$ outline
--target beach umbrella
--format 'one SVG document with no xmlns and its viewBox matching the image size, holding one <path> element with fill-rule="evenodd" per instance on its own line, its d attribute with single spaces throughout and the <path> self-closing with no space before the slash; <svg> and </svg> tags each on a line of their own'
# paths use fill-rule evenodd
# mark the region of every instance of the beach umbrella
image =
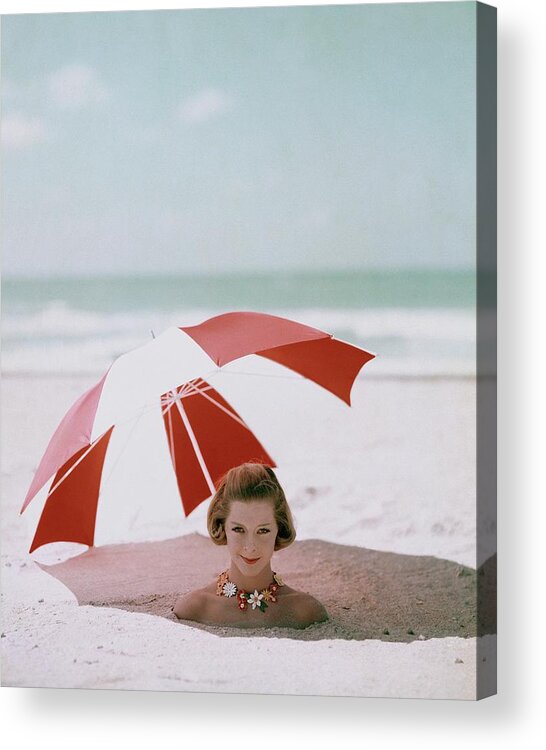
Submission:
<svg viewBox="0 0 546 750">
<path fill-rule="evenodd" d="M 22 508 L 22 513 L 52 478 L 29 551 L 53 542 L 72 542 L 92 546 L 115 539 L 115 528 L 123 529 L 127 537 L 133 528 L 148 528 L 152 536 L 158 515 L 172 518 L 173 526 L 213 494 L 218 481 L 228 469 L 249 460 L 276 465 L 232 400 L 242 393 L 231 388 L 229 400 L 217 387 L 223 375 L 241 378 L 244 372 L 268 378 L 267 399 L 274 417 L 283 406 L 278 378 L 288 371 L 301 381 L 311 381 L 350 406 L 350 390 L 359 371 L 374 355 L 318 329 L 276 316 L 249 312 L 231 312 L 211 318 L 196 326 L 172 327 L 153 340 L 117 358 L 101 379 L 72 405 L 53 435 L 33 478 Z"/>
</svg>

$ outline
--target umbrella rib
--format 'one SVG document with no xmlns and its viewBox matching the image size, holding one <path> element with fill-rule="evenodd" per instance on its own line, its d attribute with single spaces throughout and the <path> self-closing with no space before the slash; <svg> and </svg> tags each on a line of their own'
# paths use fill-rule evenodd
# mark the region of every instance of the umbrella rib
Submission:
<svg viewBox="0 0 546 750">
<path fill-rule="evenodd" d="M 170 410 L 176 401 L 185 398 L 202 393 L 208 390 L 213 390 L 213 387 L 207 384 L 205 388 L 192 382 L 188 382 L 181 386 L 178 392 L 175 388 L 162 398 L 162 412 L 163 416 Z"/>
<path fill-rule="evenodd" d="M 211 397 L 202 391 L 192 386 L 197 394 L 198 393 L 215 405 L 219 409 L 223 411 L 235 421 L 245 428 L 250 431 L 250 428 L 246 425 L 242 419 L 235 415 Z"/>
<path fill-rule="evenodd" d="M 188 434 L 197 459 L 204 476 L 207 482 L 211 494 L 214 494 L 216 490 L 200 449 L 196 438 L 184 409 L 180 400 L 176 400 L 176 405 Z"/>
<path fill-rule="evenodd" d="M 172 459 L 173 463 L 173 467 L 176 474 L 176 457 L 174 447 L 174 436 L 172 422 L 172 416 L 171 407 L 168 410 L 168 418 L 169 440 L 169 445 Z"/>
</svg>

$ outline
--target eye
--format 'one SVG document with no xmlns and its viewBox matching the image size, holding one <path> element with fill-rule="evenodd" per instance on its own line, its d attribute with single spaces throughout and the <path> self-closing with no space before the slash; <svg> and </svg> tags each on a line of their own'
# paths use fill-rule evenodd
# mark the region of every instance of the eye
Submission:
<svg viewBox="0 0 546 750">
<path fill-rule="evenodd" d="M 266 528 L 262 528 L 258 530 L 258 534 L 266 534 L 270 533 L 270 529 Z"/>
<path fill-rule="evenodd" d="M 244 531 L 243 527 L 237 526 L 230 529 L 234 532 L 239 533 Z"/>
</svg>

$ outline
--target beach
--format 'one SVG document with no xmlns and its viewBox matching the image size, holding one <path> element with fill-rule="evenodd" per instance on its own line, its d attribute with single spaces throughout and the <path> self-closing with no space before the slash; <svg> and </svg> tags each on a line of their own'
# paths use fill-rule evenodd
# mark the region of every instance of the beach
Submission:
<svg viewBox="0 0 546 750">
<path fill-rule="evenodd" d="M 296 518 L 297 542 L 272 558 L 276 570 L 292 585 L 322 599 L 331 619 L 303 630 L 217 628 L 176 621 L 169 609 L 177 595 L 207 583 L 226 566 L 225 549 L 213 546 L 206 536 L 205 503 L 173 529 L 158 525 L 147 540 L 137 528 L 115 544 L 104 544 L 64 562 L 53 554 L 30 557 L 27 552 L 33 522 L 18 514 L 39 458 L 61 417 L 78 396 L 97 381 L 95 374 L 77 375 L 7 373 L 2 380 L 2 685 L 76 687 L 395 697 L 475 699 L 478 659 L 482 685 L 494 680 L 494 612 L 490 609 L 481 623 L 475 618 L 478 575 L 494 571 L 494 529 L 476 557 L 475 384 L 474 377 L 360 377 L 353 388 L 353 408 L 344 415 L 339 433 L 331 412 L 315 415 L 304 441 L 298 434 L 301 415 L 296 412 L 269 425 L 268 444 L 277 459 L 279 475 Z"/>
<path fill-rule="evenodd" d="M 5 262 L 2 269 L 1 497 L 1 679 L 4 686 L 382 697 L 472 700 L 495 692 L 496 516 L 476 501 L 496 493 L 494 447 L 477 423 L 490 427 L 496 395 L 496 269 L 493 256 L 494 222 L 477 215 L 476 205 L 490 207 L 492 190 L 476 191 L 476 83 L 491 79 L 492 60 L 477 74 L 476 42 L 484 22 L 467 3 L 409 5 L 371 5 L 85 14 L 13 15 L 3 25 L 5 76 Z M 215 547 L 207 536 L 207 501 L 228 464 L 269 456 L 294 516 L 296 540 L 272 557 L 273 568 L 289 585 L 321 600 L 330 618 L 305 628 L 227 628 L 176 620 L 171 609 L 179 595 L 211 583 L 229 565 L 225 548 Z M 270 342 L 275 323 L 265 318 L 214 321 L 215 316 L 236 312 L 274 315 L 320 330 L 306 332 Z M 54 440 L 56 461 L 40 461 L 65 413 L 80 399 L 69 440 Z M 194 398 L 196 385 L 205 397 L 221 395 L 214 407 Z M 21 509 L 37 475 L 38 491 L 22 515 Z M 210 355 L 200 334 L 220 344 Z M 490 139 L 484 164 L 492 162 L 495 139 Z M 49 490 L 54 496 L 40 524 Z"/>
</svg>

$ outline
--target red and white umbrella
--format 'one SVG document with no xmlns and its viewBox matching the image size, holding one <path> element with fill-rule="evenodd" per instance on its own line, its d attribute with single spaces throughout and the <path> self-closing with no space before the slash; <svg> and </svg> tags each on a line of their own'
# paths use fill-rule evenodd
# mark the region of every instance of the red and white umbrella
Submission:
<svg viewBox="0 0 546 750">
<path fill-rule="evenodd" d="M 315 328 L 263 313 L 235 312 L 214 317 L 196 326 L 170 328 L 148 343 L 119 357 L 95 386 L 82 395 L 69 410 L 54 433 L 36 472 L 20 512 L 38 495 L 52 477 L 29 551 L 50 543 L 64 541 L 92 546 L 128 538 L 141 539 L 143 532 L 153 538 L 157 527 L 180 531 L 180 521 L 214 493 L 216 483 L 228 469 L 246 461 L 258 461 L 276 466 L 246 421 L 251 415 L 234 408 L 233 402 L 247 394 L 248 386 L 233 388 L 234 378 L 240 379 L 243 373 L 268 377 L 267 399 L 272 419 L 283 409 L 277 378 L 289 370 L 294 378 L 315 383 L 350 405 L 350 390 L 359 371 L 374 355 Z M 264 399 L 264 390 L 256 398 Z"/>
</svg>

